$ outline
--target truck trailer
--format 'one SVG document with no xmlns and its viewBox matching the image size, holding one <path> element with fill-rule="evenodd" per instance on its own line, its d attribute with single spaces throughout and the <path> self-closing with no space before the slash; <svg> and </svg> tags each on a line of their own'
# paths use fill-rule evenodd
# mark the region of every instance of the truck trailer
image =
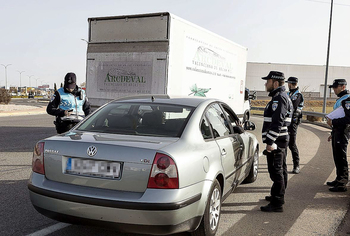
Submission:
<svg viewBox="0 0 350 236">
<path fill-rule="evenodd" d="M 87 53 L 86 92 L 92 106 L 97 107 L 115 99 L 132 95 L 157 94 L 167 94 L 173 96 L 198 96 L 218 98 L 230 105 L 239 116 L 249 117 L 249 101 L 245 101 L 245 93 L 247 49 L 227 39 L 167 12 L 159 13 L 88 18 L 89 34 Z"/>
</svg>

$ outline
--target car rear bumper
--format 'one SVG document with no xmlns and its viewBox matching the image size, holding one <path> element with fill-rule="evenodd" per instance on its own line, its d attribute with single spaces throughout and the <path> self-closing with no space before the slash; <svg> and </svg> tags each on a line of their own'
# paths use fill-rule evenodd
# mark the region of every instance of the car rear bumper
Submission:
<svg viewBox="0 0 350 236">
<path fill-rule="evenodd" d="M 32 173 L 28 186 L 31 201 L 37 211 L 48 217 L 61 221 L 76 224 L 113 225 L 113 227 L 121 231 L 137 233 L 158 234 L 162 235 L 195 230 L 198 226 L 204 211 L 207 196 L 202 193 L 203 189 L 211 186 L 210 181 L 191 186 L 184 189 L 168 190 L 161 190 L 147 189 L 145 193 L 139 193 L 121 198 L 116 191 L 110 190 L 86 188 L 69 184 L 53 182 L 46 179 L 43 175 Z M 72 191 L 66 191 L 69 187 Z M 114 191 L 115 197 L 112 196 Z"/>
<path fill-rule="evenodd" d="M 199 216 L 193 218 L 176 225 L 146 225 L 119 223 L 107 221 L 100 220 L 98 221 L 87 218 L 84 218 L 76 216 L 68 215 L 61 213 L 54 212 L 34 206 L 37 211 L 42 214 L 52 219 L 62 222 L 85 225 L 101 227 L 110 229 L 114 229 L 121 232 L 143 234 L 161 235 L 174 234 L 180 232 L 193 230 L 199 225 L 201 221 L 201 217 Z"/>
</svg>

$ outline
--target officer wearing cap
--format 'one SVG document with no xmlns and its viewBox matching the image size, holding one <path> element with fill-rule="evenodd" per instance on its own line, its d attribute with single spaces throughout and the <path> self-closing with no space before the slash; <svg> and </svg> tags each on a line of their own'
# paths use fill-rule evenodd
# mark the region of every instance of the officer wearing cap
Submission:
<svg viewBox="0 0 350 236">
<path fill-rule="evenodd" d="M 51 115 L 56 116 L 56 121 L 54 122 L 56 127 L 57 133 L 63 133 L 69 130 L 76 124 L 84 117 L 88 115 L 91 111 L 91 107 L 85 94 L 85 91 L 80 88 L 76 85 L 76 77 L 75 73 L 70 72 L 65 75 L 64 81 L 64 87 L 59 88 L 54 94 L 49 103 L 47 107 L 47 113 Z"/>
<path fill-rule="evenodd" d="M 298 149 L 296 144 L 296 140 L 298 125 L 300 124 L 302 116 L 302 111 L 304 104 L 304 99 L 302 94 L 299 90 L 299 87 L 297 86 L 298 80 L 298 78 L 294 77 L 289 77 L 287 81 L 289 90 L 288 94 L 292 102 L 293 106 L 293 112 L 291 124 L 288 128 L 289 136 L 290 136 L 289 143 L 289 148 L 292 154 L 293 164 L 293 168 L 292 173 L 297 174 L 301 173 L 300 172 L 300 168 L 299 163 L 300 161 Z"/>
<path fill-rule="evenodd" d="M 345 79 L 335 79 L 332 85 L 329 86 L 329 88 L 333 88 L 334 92 L 338 97 L 334 106 L 333 111 L 341 106 L 344 108 L 345 117 L 334 119 L 327 119 L 327 123 L 332 129 L 331 135 L 329 136 L 328 141 L 332 141 L 333 156 L 336 169 L 336 180 L 327 183 L 327 185 L 332 187 L 328 189 L 333 192 L 343 192 L 347 191 L 348 175 L 347 149 L 349 137 L 349 132 L 348 127 L 350 123 L 350 96 L 349 92 L 346 88 L 347 83 Z"/>
<path fill-rule="evenodd" d="M 285 91 L 284 83 L 285 78 L 283 73 L 278 71 L 270 71 L 268 76 L 261 78 L 266 81 L 265 86 L 271 100 L 267 105 L 264 111 L 264 121 L 262 131 L 262 139 L 266 146 L 266 150 L 263 152 L 267 157 L 268 170 L 273 184 L 270 192 L 272 196 L 266 196 L 265 199 L 270 202 L 268 205 L 259 207 L 263 212 L 283 212 L 283 208 L 285 191 L 287 184 L 286 148 L 287 148 L 289 139 L 288 128 L 290 124 L 293 111 L 293 106 L 289 97 Z"/>
</svg>

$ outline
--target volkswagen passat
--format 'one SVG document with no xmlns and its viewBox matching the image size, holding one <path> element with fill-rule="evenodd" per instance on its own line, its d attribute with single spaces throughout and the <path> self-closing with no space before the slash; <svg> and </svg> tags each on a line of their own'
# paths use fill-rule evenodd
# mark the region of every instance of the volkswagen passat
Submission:
<svg viewBox="0 0 350 236">
<path fill-rule="evenodd" d="M 239 183 L 256 181 L 258 171 L 258 142 L 254 135 L 244 130 L 254 130 L 255 126 L 250 120 L 242 125 L 236 115 L 229 106 L 219 100 L 204 98 L 170 98 L 166 96 L 150 96 L 146 98 L 137 97 L 115 100 L 100 108 L 68 132 L 39 141 L 34 148 L 31 176 L 28 185 L 31 202 L 38 212 L 57 220 L 72 223 L 95 224 L 100 226 L 113 227 L 120 231 L 163 235 L 186 231 L 192 232 L 196 235 L 215 235 L 218 227 L 222 202 Z"/>
</svg>

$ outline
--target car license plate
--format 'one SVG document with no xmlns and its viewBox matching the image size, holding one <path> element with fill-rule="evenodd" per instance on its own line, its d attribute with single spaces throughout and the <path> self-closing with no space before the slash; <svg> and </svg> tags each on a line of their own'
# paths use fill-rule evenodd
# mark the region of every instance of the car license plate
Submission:
<svg viewBox="0 0 350 236">
<path fill-rule="evenodd" d="M 97 161 L 88 159 L 72 158 L 68 158 L 66 168 L 66 173 L 69 174 L 73 174 L 78 175 L 95 177 L 110 178 L 115 179 L 120 177 L 120 166 L 121 166 L 119 162 Z"/>
</svg>

